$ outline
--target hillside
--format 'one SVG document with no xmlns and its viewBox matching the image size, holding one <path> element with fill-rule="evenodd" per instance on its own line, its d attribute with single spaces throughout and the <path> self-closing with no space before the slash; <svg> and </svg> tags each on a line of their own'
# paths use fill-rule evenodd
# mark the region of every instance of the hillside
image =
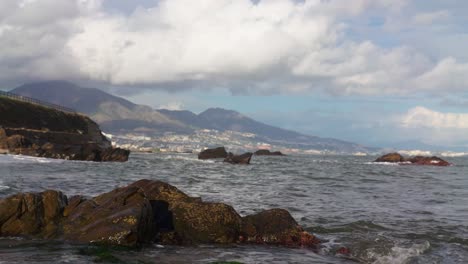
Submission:
<svg viewBox="0 0 468 264">
<path fill-rule="evenodd" d="M 51 81 L 45 82 L 26 84 L 10 91 L 15 94 L 26 96 L 53 103 L 69 107 L 79 112 L 89 115 L 93 120 L 97 122 L 106 130 L 120 131 L 120 129 L 125 130 L 131 130 L 141 128 L 148 128 L 157 130 L 159 132 L 171 131 L 186 132 L 187 129 L 185 125 L 175 120 L 173 120 L 147 106 L 139 105 L 133 103 L 125 99 L 107 93 L 98 89 L 81 87 L 65 81 Z"/>
<path fill-rule="evenodd" d="M 103 136 L 98 125 L 88 117 L 81 114 L 65 112 L 40 105 L 0 96 L 0 153 L 20 154 L 30 156 L 77 160 L 100 161 L 127 161 L 129 152 L 125 150 L 117 149 L 113 149 L 109 140 Z"/>
<path fill-rule="evenodd" d="M 235 111 L 218 108 L 211 108 L 199 114 L 188 111 L 155 110 L 147 106 L 135 104 L 123 98 L 112 95 L 98 89 L 80 87 L 71 83 L 62 81 L 47 82 L 27 84 L 12 90 L 12 93 L 28 96 L 73 108 L 80 112 L 87 114 L 94 120 L 107 132 L 117 134 L 138 132 L 150 135 L 161 135 L 166 132 L 170 132 L 189 135 L 200 129 L 207 129 L 216 130 L 221 132 L 230 131 L 255 134 L 255 141 L 279 145 L 291 148 L 324 150 L 340 152 L 368 152 L 370 149 L 360 145 L 335 139 L 321 138 L 302 134 L 297 132 L 276 127 L 257 121 Z"/>
</svg>

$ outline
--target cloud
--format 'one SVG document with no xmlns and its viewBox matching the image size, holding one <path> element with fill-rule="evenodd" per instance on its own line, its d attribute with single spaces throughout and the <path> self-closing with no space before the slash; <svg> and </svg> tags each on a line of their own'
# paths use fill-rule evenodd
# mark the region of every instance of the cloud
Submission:
<svg viewBox="0 0 468 264">
<path fill-rule="evenodd" d="M 184 104 L 181 102 L 177 102 L 177 101 L 175 102 L 169 102 L 165 104 L 159 105 L 160 106 L 156 108 L 158 109 L 177 110 L 184 110 L 185 108 Z"/>
<path fill-rule="evenodd" d="M 450 13 L 449 12 L 445 10 L 440 10 L 442 11 L 429 12 L 423 13 L 419 13 L 413 16 L 413 19 L 412 19 L 415 24 L 422 25 L 430 25 L 436 21 L 439 20 L 446 19 L 450 17 Z"/>
<path fill-rule="evenodd" d="M 16 2 L 2 1 L 0 8 L 0 82 L 15 80 L 54 79 L 85 80 L 124 86 L 141 86 L 177 90 L 188 87 L 203 89 L 229 89 L 234 94 L 302 94 L 320 91 L 338 95 L 365 95 L 429 93 L 440 93 L 442 88 L 458 92 L 468 87 L 466 79 L 467 62 L 448 52 L 440 55 L 440 60 L 409 45 L 382 46 L 372 39 L 353 39 L 349 32 L 374 14 L 388 19 L 401 17 L 415 8 L 409 0 L 358 0 L 354 1 L 336 0 L 307 0 L 303 1 L 283 0 L 262 0 L 253 2 L 249 0 L 163 0 L 139 5 L 137 0 L 133 13 L 126 4 L 124 12 L 108 11 L 111 1 L 87 0 L 25 0 Z M 453 19 L 448 10 L 411 11 L 412 26 L 426 27 L 429 22 L 442 19 Z M 400 23 L 393 35 L 405 29 Z"/>
<path fill-rule="evenodd" d="M 468 129 L 468 114 L 464 113 L 445 113 L 434 111 L 424 107 L 419 106 L 411 109 L 405 114 L 401 120 L 402 126 L 408 128 L 419 128 L 442 129 Z"/>
</svg>

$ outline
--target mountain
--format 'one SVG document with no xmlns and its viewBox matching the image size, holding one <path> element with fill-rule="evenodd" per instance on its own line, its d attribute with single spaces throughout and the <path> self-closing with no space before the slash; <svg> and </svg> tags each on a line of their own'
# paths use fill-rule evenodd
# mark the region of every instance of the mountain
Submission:
<svg viewBox="0 0 468 264">
<path fill-rule="evenodd" d="M 12 90 L 10 92 L 16 94 L 35 98 L 44 101 L 69 107 L 79 112 L 89 115 L 94 121 L 98 122 L 103 129 L 115 131 L 120 129 L 127 130 L 143 128 L 147 128 L 163 132 L 167 131 L 186 132 L 191 130 L 182 123 L 171 119 L 147 106 L 138 105 L 120 97 L 115 96 L 98 89 L 81 87 L 65 81 L 50 81 L 44 82 L 26 84 Z"/>
<path fill-rule="evenodd" d="M 69 107 L 88 115 L 99 124 L 104 131 L 115 133 L 139 132 L 154 135 L 160 135 L 165 132 L 171 132 L 189 135 L 200 129 L 216 130 L 221 132 L 232 131 L 240 133 L 255 134 L 255 141 L 291 148 L 324 150 L 349 153 L 356 152 L 367 152 L 376 150 L 356 144 L 340 140 L 306 135 L 297 132 L 276 127 L 254 120 L 238 112 L 219 108 L 211 108 L 199 114 L 188 111 L 155 110 L 150 107 L 135 104 L 123 98 L 115 96 L 98 89 L 81 87 L 65 81 L 48 81 L 50 82 L 33 83 L 24 85 L 12 90 L 13 93 Z"/>
</svg>

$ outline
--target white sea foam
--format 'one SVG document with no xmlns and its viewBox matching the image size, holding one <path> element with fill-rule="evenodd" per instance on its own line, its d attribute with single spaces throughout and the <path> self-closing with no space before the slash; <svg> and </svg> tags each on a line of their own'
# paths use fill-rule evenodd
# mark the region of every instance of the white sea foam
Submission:
<svg viewBox="0 0 468 264">
<path fill-rule="evenodd" d="M 37 157 L 18 155 L 0 155 L 0 163 L 58 163 L 63 162 L 63 160 L 44 158 Z"/>
<path fill-rule="evenodd" d="M 370 165 L 381 165 L 394 166 L 398 166 L 402 164 L 410 164 L 410 162 L 366 162 L 363 164 Z"/>
<path fill-rule="evenodd" d="M 411 258 L 416 257 L 422 254 L 430 248 L 430 243 L 427 241 L 421 244 L 415 244 L 408 248 L 396 246 L 393 247 L 389 255 L 381 256 L 375 254 L 371 257 L 377 259 L 372 263 L 377 264 L 400 264 L 407 263 Z M 372 255 L 372 252 L 368 253 Z"/>
<path fill-rule="evenodd" d="M 168 155 L 163 157 L 163 159 L 169 160 L 174 160 L 172 159 L 179 160 L 192 161 L 196 162 L 211 163 L 215 163 L 215 161 L 213 160 L 201 160 L 197 158 L 184 156 L 176 155 Z"/>
</svg>

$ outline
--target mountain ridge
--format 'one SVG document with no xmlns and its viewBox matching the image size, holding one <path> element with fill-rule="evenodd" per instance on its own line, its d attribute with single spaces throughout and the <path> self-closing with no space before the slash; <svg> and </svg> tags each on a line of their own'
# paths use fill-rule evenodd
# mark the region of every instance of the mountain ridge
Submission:
<svg viewBox="0 0 468 264">
<path fill-rule="evenodd" d="M 341 152 L 365 152 L 371 149 L 358 144 L 336 139 L 324 138 L 303 134 L 298 132 L 269 125 L 255 120 L 239 112 L 218 107 L 208 109 L 198 114 L 185 110 L 171 110 L 163 109 L 155 110 L 148 106 L 139 105 L 130 101 L 95 88 L 85 88 L 66 81 L 47 81 L 49 82 L 31 83 L 20 86 L 10 91 L 13 93 L 42 100 L 72 108 L 89 115 L 106 131 L 114 133 L 122 133 L 137 132 L 155 134 L 161 134 L 167 132 L 186 134 L 194 133 L 197 129 L 208 129 L 222 131 L 230 131 L 255 134 L 257 139 L 263 142 L 307 149 L 327 150 Z"/>
</svg>

